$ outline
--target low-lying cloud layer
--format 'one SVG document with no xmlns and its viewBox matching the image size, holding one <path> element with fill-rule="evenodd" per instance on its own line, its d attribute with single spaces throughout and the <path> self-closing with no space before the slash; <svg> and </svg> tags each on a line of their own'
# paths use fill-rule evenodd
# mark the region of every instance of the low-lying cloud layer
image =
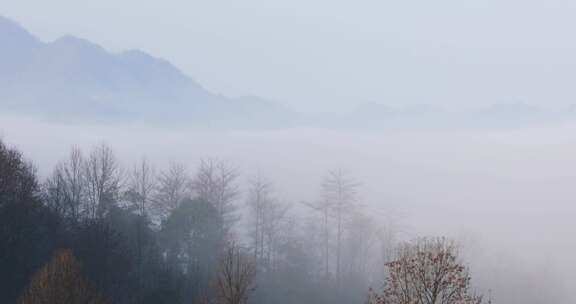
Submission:
<svg viewBox="0 0 576 304">
<path fill-rule="evenodd" d="M 129 165 L 144 156 L 161 168 L 171 161 L 179 161 L 194 169 L 202 157 L 218 157 L 237 165 L 246 179 L 259 172 L 275 182 L 280 196 L 293 203 L 318 198 L 322 175 L 329 169 L 344 168 L 363 184 L 360 193 L 362 202 L 400 223 L 401 237 L 407 239 L 423 235 L 446 235 L 461 241 L 481 289 L 490 289 L 497 303 L 569 303 L 575 299 L 566 296 L 576 265 L 572 257 L 576 244 L 570 234 L 576 227 L 573 219 L 576 211 L 573 200 L 576 171 L 573 159 L 576 154 L 576 126 L 506 130 L 383 131 L 379 133 L 341 132 L 318 129 L 293 129 L 251 132 L 217 132 L 151 128 L 141 125 L 127 125 L 112 127 L 82 125 L 71 126 L 39 122 L 18 117 L 0 117 L 0 132 L 2 139 L 24 151 L 29 159 L 34 160 L 42 176 L 47 175 L 56 162 L 66 156 L 70 147 L 76 145 L 87 149 L 101 142 L 109 143 L 124 164 Z"/>
</svg>

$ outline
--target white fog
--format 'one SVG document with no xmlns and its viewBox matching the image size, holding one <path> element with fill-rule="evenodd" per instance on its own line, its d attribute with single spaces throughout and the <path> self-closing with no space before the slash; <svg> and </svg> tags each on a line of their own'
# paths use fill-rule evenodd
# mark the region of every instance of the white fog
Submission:
<svg viewBox="0 0 576 304">
<path fill-rule="evenodd" d="M 18 0 L 0 6 L 0 304 L 544 304 L 576 304 L 576 239 L 576 91 L 573 84 L 576 74 L 576 4 L 566 0 L 532 1 L 509 0 L 461 1 L 339 1 L 317 0 L 265 1 Z"/>
<path fill-rule="evenodd" d="M 144 157 L 160 168 L 172 161 L 181 162 L 193 171 L 203 157 L 215 157 L 226 160 L 238 167 L 242 175 L 241 189 L 247 187 L 247 179 L 259 173 L 273 181 L 280 197 L 295 205 L 319 198 L 322 174 L 333 168 L 343 168 L 361 183 L 359 203 L 369 206 L 385 220 L 398 225 L 398 239 L 408 240 L 417 236 L 440 235 L 452 237 L 460 242 L 481 287 L 490 289 L 493 296 L 501 303 L 569 303 L 576 300 L 569 292 L 576 266 L 573 256 L 576 245 L 571 232 L 576 228 L 574 199 L 576 192 L 576 166 L 573 161 L 576 150 L 576 125 L 536 128 L 485 130 L 392 130 L 375 133 L 298 128 L 272 131 L 205 131 L 151 127 L 136 124 L 108 126 L 41 123 L 20 117 L 1 117 L 0 132 L 4 141 L 22 150 L 35 163 L 41 176 L 46 176 L 56 163 L 65 158 L 73 144 L 85 150 L 103 142 L 112 147 L 124 166 L 128 166 Z"/>
</svg>

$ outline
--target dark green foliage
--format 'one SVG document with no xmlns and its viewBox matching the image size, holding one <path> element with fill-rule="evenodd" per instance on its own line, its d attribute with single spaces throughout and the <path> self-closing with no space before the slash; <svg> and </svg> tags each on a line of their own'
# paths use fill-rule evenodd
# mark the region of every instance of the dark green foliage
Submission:
<svg viewBox="0 0 576 304">
<path fill-rule="evenodd" d="M 220 250 L 223 243 L 220 232 L 222 220 L 214 206 L 201 199 L 185 199 L 172 213 L 164 223 L 161 233 L 166 256 L 170 265 L 174 266 L 185 274 L 187 285 L 185 297 L 187 301 L 198 299 L 203 296 L 202 291 L 207 290 L 216 269 Z"/>
<path fill-rule="evenodd" d="M 37 202 L 39 189 L 37 179 L 32 165 L 24 160 L 20 152 L 14 149 L 8 147 L 0 141 L 0 207 L 10 203 L 25 203 Z"/>
<path fill-rule="evenodd" d="M 48 199 L 53 193 L 42 194 L 33 167 L 25 161 L 20 152 L 6 147 L 0 140 L 0 303 L 13 303 L 22 295 L 33 274 L 49 261 L 57 248 L 70 248 L 82 266 L 85 277 L 100 292 L 113 303 L 189 303 L 200 295 L 200 290 L 207 289 L 218 258 L 218 251 L 222 243 L 218 233 L 221 223 L 214 208 L 210 204 L 196 200 L 185 200 L 168 218 L 160 231 L 152 229 L 148 218 L 129 209 L 120 207 L 116 199 L 107 201 L 107 212 L 98 217 L 87 217 L 71 218 L 69 212 L 58 212 L 63 208 L 52 208 L 53 199 Z M 117 192 L 109 197 L 121 197 Z M 44 191 L 55 191 L 53 187 Z M 186 254 L 185 260 L 182 253 Z"/>
<path fill-rule="evenodd" d="M 59 220 L 57 216 L 41 204 L 38 194 L 38 187 L 37 180 L 31 165 L 25 162 L 19 152 L 6 146 L 0 141 L 0 278 L 0 302 L 13 302 L 20 294 L 32 274 L 48 260 L 52 252 L 59 242 Z"/>
<path fill-rule="evenodd" d="M 26 203 L 10 202 L 0 207 L 0 299 L 6 299 L 13 300 L 17 298 L 24 285 L 28 282 L 29 276 L 45 263 L 60 241 L 58 218 L 46 208 L 37 203 Z"/>
</svg>

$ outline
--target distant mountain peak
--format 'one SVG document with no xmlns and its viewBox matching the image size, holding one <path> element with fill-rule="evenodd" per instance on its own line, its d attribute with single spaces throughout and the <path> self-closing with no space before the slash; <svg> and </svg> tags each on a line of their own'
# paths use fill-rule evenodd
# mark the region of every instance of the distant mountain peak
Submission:
<svg viewBox="0 0 576 304">
<path fill-rule="evenodd" d="M 186 123 L 201 126 L 276 126 L 290 123 L 290 115 L 281 107 L 264 99 L 248 98 L 238 100 L 210 92 L 197 83 L 168 61 L 151 55 L 141 50 L 130 50 L 119 53 L 112 53 L 96 43 L 69 34 L 49 43 L 43 43 L 15 22 L 5 17 L 0 17 L 0 110 L 7 109 L 24 113 L 57 116 L 65 120 L 80 117 L 104 121 L 114 119 L 122 121 L 136 119 L 166 123 Z"/>
<path fill-rule="evenodd" d="M 11 77 L 23 69 L 33 56 L 34 52 L 43 45 L 41 42 L 16 22 L 5 17 L 0 16 L 0 83 L 0 90 L 3 83 L 6 83 Z"/>
<path fill-rule="evenodd" d="M 161 67 L 165 69 L 169 69 L 176 72 L 184 77 L 185 75 L 175 66 L 167 60 L 157 57 L 151 55 L 141 50 L 137 49 L 132 49 L 121 52 L 118 56 L 125 62 L 133 64 L 143 64 L 148 65 L 152 64 L 157 67 Z"/>
<path fill-rule="evenodd" d="M 37 45 L 41 43 L 41 42 L 18 23 L 6 17 L 0 16 L 0 44 L 2 44 L 2 47 L 9 47 L 14 44 L 23 45 L 28 47 L 32 45 Z"/>
<path fill-rule="evenodd" d="M 143 59 L 151 59 L 160 60 L 160 59 L 149 54 L 139 49 L 131 49 L 121 52 L 120 55 L 122 56 L 134 58 Z"/>
<path fill-rule="evenodd" d="M 22 32 L 28 33 L 28 35 L 30 35 L 20 24 L 13 20 L 6 17 L 0 15 L 0 29 L 2 30 L 9 31 L 7 30 Z"/>
<path fill-rule="evenodd" d="M 66 35 L 59 38 L 52 43 L 52 45 L 57 46 L 63 46 L 74 49 L 79 50 L 97 52 L 101 53 L 108 52 L 104 48 L 99 45 L 88 40 L 84 39 L 71 35 Z"/>
</svg>

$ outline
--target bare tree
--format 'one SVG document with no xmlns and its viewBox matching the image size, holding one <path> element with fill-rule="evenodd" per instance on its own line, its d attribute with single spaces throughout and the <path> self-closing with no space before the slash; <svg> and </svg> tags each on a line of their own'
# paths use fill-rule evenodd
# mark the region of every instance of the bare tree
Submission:
<svg viewBox="0 0 576 304">
<path fill-rule="evenodd" d="M 339 168 L 338 170 L 330 171 L 324 179 L 322 186 L 324 204 L 331 209 L 336 221 L 336 276 L 337 286 L 340 288 L 342 267 L 342 240 L 344 232 L 344 224 L 345 218 L 350 212 L 352 205 L 357 201 L 357 189 L 359 184 L 341 170 Z"/>
<path fill-rule="evenodd" d="M 395 260 L 386 264 L 389 273 L 384 290 L 381 294 L 371 292 L 369 304 L 409 304 L 413 303 L 432 304 L 482 304 L 482 297 L 472 293 L 470 286 L 471 278 L 466 267 L 461 264 L 458 257 L 457 247 L 454 243 L 443 238 L 422 238 L 413 242 L 400 246 Z"/>
<path fill-rule="evenodd" d="M 135 165 L 131 173 L 130 179 L 129 192 L 138 214 L 145 217 L 148 216 L 148 212 L 152 201 L 152 197 L 154 197 L 156 188 L 156 179 L 155 170 L 146 159 L 142 159 L 137 165 Z"/>
<path fill-rule="evenodd" d="M 172 210 L 178 207 L 181 202 L 186 196 L 188 193 L 188 187 L 190 183 L 190 178 L 187 173 L 185 166 L 179 163 L 172 162 L 167 169 L 159 174 L 157 183 L 158 187 L 154 197 L 154 202 L 160 218 L 166 218 Z"/>
<path fill-rule="evenodd" d="M 356 211 L 351 214 L 346 226 L 347 227 L 347 231 L 343 246 L 343 267 L 345 267 L 345 273 L 359 277 L 368 278 L 369 264 L 373 255 L 377 237 L 377 228 L 373 219 L 368 215 L 364 213 Z"/>
<path fill-rule="evenodd" d="M 87 210 L 88 217 L 93 218 L 97 218 L 102 216 L 109 210 L 110 206 L 116 202 L 122 185 L 122 172 L 111 148 L 105 144 L 101 144 L 93 149 L 86 162 L 84 168 L 85 173 L 87 201 L 88 205 Z"/>
<path fill-rule="evenodd" d="M 239 174 L 237 169 L 232 167 L 222 160 L 212 159 L 202 159 L 196 175 L 192 182 L 192 188 L 200 198 L 214 205 L 223 221 L 222 234 L 227 235 L 231 227 L 236 220 L 234 213 L 236 207 L 233 202 L 239 197 L 239 191 L 237 181 Z"/>
<path fill-rule="evenodd" d="M 250 181 L 249 189 L 247 195 L 247 203 L 252 220 L 253 221 L 252 226 L 253 231 L 252 232 L 254 256 L 256 263 L 263 259 L 264 253 L 264 241 L 265 237 L 264 232 L 264 209 L 271 199 L 270 195 L 271 189 L 271 184 L 265 180 L 258 174 L 256 178 Z"/>
<path fill-rule="evenodd" d="M 376 237 L 379 249 L 379 255 L 378 259 L 380 264 L 385 264 L 392 261 L 395 256 L 395 250 L 401 230 L 400 224 L 398 224 L 393 218 L 388 218 L 387 220 L 379 223 L 379 226 L 376 232 Z M 377 277 L 381 277 L 389 272 L 384 268 L 379 267 L 379 269 L 375 269 Z"/>
<path fill-rule="evenodd" d="M 136 241 L 137 245 L 138 285 L 138 297 L 142 297 L 142 289 L 143 255 L 143 232 L 148 222 L 148 212 L 156 186 L 155 169 L 143 158 L 134 168 L 131 173 L 130 180 L 129 189 L 127 194 L 134 205 L 136 211 L 139 216 L 137 224 L 137 237 Z"/>
<path fill-rule="evenodd" d="M 221 261 L 220 270 L 217 276 L 216 281 L 217 304 L 242 304 L 247 303 L 249 295 L 255 288 L 254 283 L 256 272 L 255 264 L 247 255 L 243 253 L 241 248 L 236 245 L 230 245 L 226 250 Z"/>
<path fill-rule="evenodd" d="M 330 234 L 330 230 L 329 221 L 331 209 L 330 202 L 324 199 L 322 199 L 312 203 L 302 202 L 304 205 L 316 211 L 320 214 L 321 218 L 321 223 L 322 255 L 324 275 L 324 279 L 328 279 L 330 275 Z"/>
<path fill-rule="evenodd" d="M 278 248 L 283 232 L 288 230 L 287 229 L 286 225 L 288 225 L 287 219 L 287 214 L 290 206 L 278 200 L 274 199 L 268 204 L 264 210 L 263 225 L 263 233 L 265 237 L 267 252 L 265 258 L 265 265 L 270 270 L 274 270 L 277 265 L 277 256 L 279 253 L 279 248 Z"/>
<path fill-rule="evenodd" d="M 252 236 L 254 256 L 257 263 L 262 263 L 270 271 L 274 266 L 274 261 L 277 254 L 278 238 L 288 210 L 288 205 L 282 203 L 273 197 L 273 185 L 259 175 L 250 182 L 250 187 L 248 191 L 247 202 L 248 204 L 253 226 Z"/>
<path fill-rule="evenodd" d="M 52 175 L 45 183 L 45 191 L 47 195 L 47 201 L 50 206 L 66 217 L 74 220 L 78 220 L 80 216 L 82 205 L 85 195 L 85 181 L 83 168 L 84 164 L 84 160 L 80 149 L 74 146 L 71 150 L 68 160 L 60 162 L 56 167 Z"/>
</svg>

